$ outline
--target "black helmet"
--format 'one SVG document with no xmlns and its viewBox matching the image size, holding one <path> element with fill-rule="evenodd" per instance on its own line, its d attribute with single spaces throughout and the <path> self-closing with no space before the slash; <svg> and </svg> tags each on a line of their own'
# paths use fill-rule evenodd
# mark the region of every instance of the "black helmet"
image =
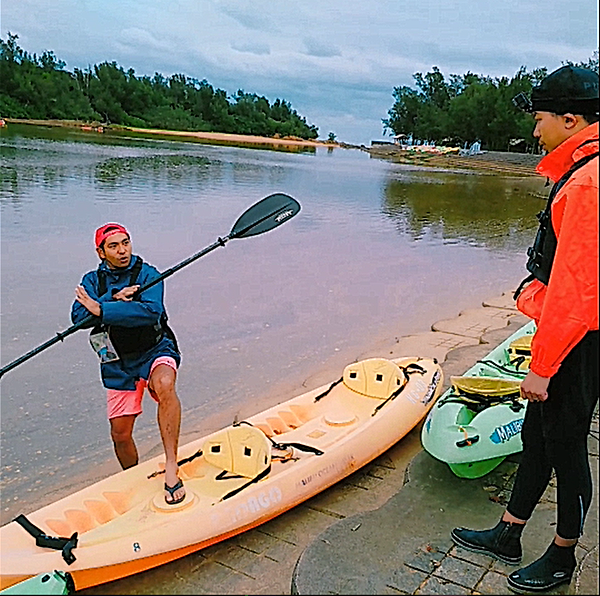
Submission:
<svg viewBox="0 0 600 596">
<path fill-rule="evenodd" d="M 530 102 L 521 93 L 512 101 L 519 107 L 528 111 L 545 111 L 564 114 L 569 112 L 579 114 L 599 114 L 599 76 L 591 70 L 570 65 L 561 67 L 545 77 L 539 85 L 533 88 Z"/>
</svg>

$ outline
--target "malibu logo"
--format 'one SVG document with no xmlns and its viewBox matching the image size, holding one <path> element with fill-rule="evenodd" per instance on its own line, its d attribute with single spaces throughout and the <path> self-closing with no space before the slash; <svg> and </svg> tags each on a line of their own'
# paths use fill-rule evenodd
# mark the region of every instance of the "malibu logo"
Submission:
<svg viewBox="0 0 600 596">
<path fill-rule="evenodd" d="M 496 444 L 505 443 L 513 437 L 521 433 L 523 422 L 523 418 L 515 420 L 505 425 L 496 428 L 490 436 L 491 441 Z"/>
<path fill-rule="evenodd" d="M 281 213 L 275 217 L 275 221 L 279 223 L 280 222 L 289 217 L 293 215 L 294 211 L 291 209 L 288 210 Z"/>
<path fill-rule="evenodd" d="M 241 503 L 236 509 L 232 517 L 233 522 L 239 522 L 250 514 L 255 514 L 263 510 L 271 509 L 282 500 L 283 494 L 281 490 L 278 486 L 272 486 L 268 492 L 262 491 L 257 495 L 249 497 L 246 501 Z"/>
</svg>

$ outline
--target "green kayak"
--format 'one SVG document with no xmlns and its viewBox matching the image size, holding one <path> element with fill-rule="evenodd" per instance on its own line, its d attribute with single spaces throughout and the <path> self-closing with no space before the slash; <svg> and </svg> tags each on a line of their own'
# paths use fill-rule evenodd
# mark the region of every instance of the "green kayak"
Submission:
<svg viewBox="0 0 600 596">
<path fill-rule="evenodd" d="M 478 478 L 492 471 L 509 455 L 522 451 L 521 430 L 527 402 L 520 399 L 519 385 L 527 373 L 531 356 L 531 340 L 535 332 L 535 323 L 531 321 L 522 327 L 469 369 L 463 376 L 451 377 L 451 387 L 446 390 L 429 413 L 422 427 L 421 439 L 423 448 L 435 458 L 448 464 L 455 475 L 465 478 Z"/>
<path fill-rule="evenodd" d="M 49 573 L 42 573 L 20 582 L 0 591 L 0 596 L 35 595 L 61 595 L 72 594 L 76 591 L 70 573 L 56 570 Z"/>
</svg>

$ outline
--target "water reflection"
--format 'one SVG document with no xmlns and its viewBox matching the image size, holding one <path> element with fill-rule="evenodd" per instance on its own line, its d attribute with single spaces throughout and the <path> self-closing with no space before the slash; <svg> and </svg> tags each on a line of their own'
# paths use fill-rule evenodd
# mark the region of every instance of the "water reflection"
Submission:
<svg viewBox="0 0 600 596">
<path fill-rule="evenodd" d="M 442 239 L 445 244 L 460 242 L 497 249 L 516 248 L 530 244 L 537 221 L 535 215 L 543 205 L 534 196 L 534 191 L 540 188 L 540 182 L 534 178 L 509 181 L 494 176 L 478 175 L 437 174 L 434 178 L 430 175 L 419 178 L 389 180 L 385 188 L 385 198 L 382 211 L 393 220 L 400 233 L 409 235 L 416 241 L 432 235 Z"/>
<path fill-rule="evenodd" d="M 164 181 L 168 183 L 177 184 L 185 183 L 188 178 L 196 182 L 208 177 L 208 167 L 212 162 L 204 156 L 180 155 L 158 155 L 148 155 L 117 157 L 112 157 L 101 162 L 94 168 L 94 176 L 98 183 L 110 185 L 118 185 L 126 180 L 132 181 L 136 178 L 146 178 L 150 176 L 157 182 Z"/>
</svg>

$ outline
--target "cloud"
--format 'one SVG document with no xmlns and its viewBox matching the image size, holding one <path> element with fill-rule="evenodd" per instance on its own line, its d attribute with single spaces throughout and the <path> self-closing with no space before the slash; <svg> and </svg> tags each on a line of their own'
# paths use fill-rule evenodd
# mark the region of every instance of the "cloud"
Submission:
<svg viewBox="0 0 600 596">
<path fill-rule="evenodd" d="M 121 30 L 115 44 L 119 44 L 123 47 L 133 51 L 138 51 L 145 52 L 151 50 L 165 51 L 170 49 L 170 44 L 164 39 L 159 40 L 148 31 L 140 28 L 133 27 Z"/>
<path fill-rule="evenodd" d="M 235 50 L 244 53 L 248 53 L 258 55 L 267 55 L 271 54 L 269 45 L 265 43 L 259 42 L 252 42 L 248 41 L 246 42 L 235 42 L 230 46 Z"/>
<path fill-rule="evenodd" d="M 185 74 L 231 93 L 240 88 L 271 99 L 284 98 L 325 136 L 331 130 L 342 140 L 367 142 L 381 136 L 381 120 L 392 105 L 392 88 L 401 85 L 413 86 L 413 73 L 426 73 L 437 65 L 445 76 L 470 72 L 494 77 L 513 76 L 520 67 L 555 69 L 565 60 L 586 61 L 598 46 L 597 0 L 581 0 L 575 4 L 558 0 L 545 0 L 543 12 L 535 0 L 504 0 L 499 6 L 470 0 L 421 0 L 417 3 L 378 0 L 376 11 L 372 4 L 337 0 L 284 0 L 127 0 L 2 0 L 2 38 L 10 31 L 19 35 L 19 45 L 32 54 L 51 50 L 72 69 L 114 60 L 125 69 L 133 68 L 139 76 Z M 343 127 L 353 137 L 345 139 L 333 126 Z"/>
<path fill-rule="evenodd" d="M 267 11 L 261 11 L 251 5 L 244 7 L 242 2 L 233 1 L 227 2 L 224 1 L 216 3 L 216 7 L 223 13 L 247 29 L 258 31 L 267 32 L 270 34 L 278 30 L 273 21 L 269 17 Z"/>
<path fill-rule="evenodd" d="M 328 58 L 335 56 L 341 56 L 341 51 L 336 47 L 326 42 L 323 42 L 311 37 L 309 37 L 304 39 L 304 44 L 306 47 L 306 53 L 311 56 Z"/>
</svg>

